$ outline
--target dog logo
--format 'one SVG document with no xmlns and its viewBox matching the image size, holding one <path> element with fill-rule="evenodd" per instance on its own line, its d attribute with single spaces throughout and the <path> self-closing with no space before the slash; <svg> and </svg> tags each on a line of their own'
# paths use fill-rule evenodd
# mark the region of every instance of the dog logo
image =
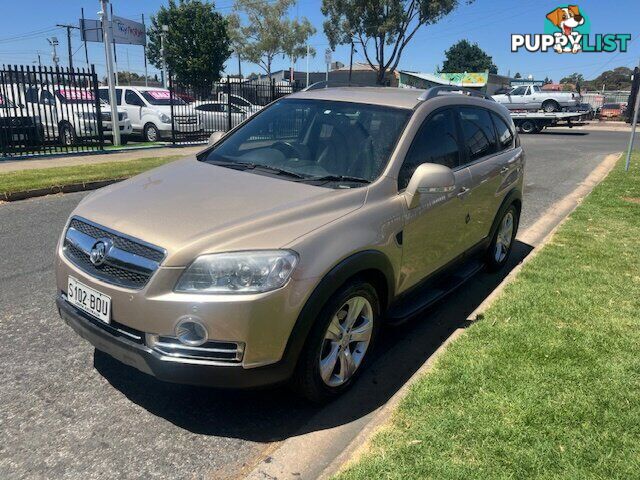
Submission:
<svg viewBox="0 0 640 480">
<path fill-rule="evenodd" d="M 573 42 L 571 37 L 576 38 L 581 34 L 577 31 L 574 35 L 574 29 L 585 24 L 585 18 L 581 15 L 578 5 L 570 5 L 566 7 L 559 7 L 547 14 L 546 18 L 561 31 L 553 33 L 557 37 L 563 35 L 569 38 L 564 47 L 562 42 L 557 42 L 554 46 L 554 50 L 559 53 L 571 52 L 572 53 L 578 53 L 582 48 L 580 42 Z"/>
<path fill-rule="evenodd" d="M 530 52 L 545 52 L 552 50 L 558 53 L 571 53 L 575 54 L 581 52 L 597 53 L 604 52 L 627 52 L 632 36 L 630 33 L 598 33 L 594 34 L 590 33 L 591 27 L 591 22 L 588 16 L 576 5 L 561 5 L 546 14 L 544 22 L 544 33 L 535 33 L 531 34 L 513 33 L 511 37 L 511 52 L 517 52 L 522 48 Z"/>
</svg>

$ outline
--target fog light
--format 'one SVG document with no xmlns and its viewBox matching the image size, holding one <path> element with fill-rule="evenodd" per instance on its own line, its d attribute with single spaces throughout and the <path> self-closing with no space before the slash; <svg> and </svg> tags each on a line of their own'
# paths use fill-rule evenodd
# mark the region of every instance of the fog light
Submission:
<svg viewBox="0 0 640 480">
<path fill-rule="evenodd" d="M 177 325 L 175 331 L 176 336 L 181 343 L 190 346 L 199 346 L 205 343 L 208 338 L 208 333 L 204 325 L 196 317 L 190 316 L 181 318 Z"/>
</svg>

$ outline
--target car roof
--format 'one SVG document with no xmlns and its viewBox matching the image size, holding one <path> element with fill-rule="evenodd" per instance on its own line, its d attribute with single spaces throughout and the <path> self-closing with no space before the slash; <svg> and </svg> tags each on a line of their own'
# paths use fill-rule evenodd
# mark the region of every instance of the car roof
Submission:
<svg viewBox="0 0 640 480">
<path fill-rule="evenodd" d="M 330 87 L 298 92 L 288 96 L 288 98 L 310 99 L 338 101 L 369 104 L 392 107 L 412 109 L 422 102 L 418 97 L 426 90 L 416 89 L 410 89 L 387 87 Z"/>
</svg>

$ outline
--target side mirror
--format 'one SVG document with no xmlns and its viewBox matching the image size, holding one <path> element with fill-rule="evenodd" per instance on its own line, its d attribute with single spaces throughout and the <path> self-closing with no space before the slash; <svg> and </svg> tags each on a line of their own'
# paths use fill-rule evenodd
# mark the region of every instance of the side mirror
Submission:
<svg viewBox="0 0 640 480">
<path fill-rule="evenodd" d="M 208 145 L 213 145 L 219 141 L 225 134 L 225 132 L 221 131 L 216 131 L 210 135 L 208 142 Z"/>
<path fill-rule="evenodd" d="M 449 193 L 455 189 L 455 177 L 453 171 L 449 168 L 442 165 L 430 163 L 424 163 L 416 169 L 406 189 L 405 194 L 408 208 L 411 209 L 416 207 L 419 203 L 419 199 L 421 195 L 439 195 Z"/>
</svg>

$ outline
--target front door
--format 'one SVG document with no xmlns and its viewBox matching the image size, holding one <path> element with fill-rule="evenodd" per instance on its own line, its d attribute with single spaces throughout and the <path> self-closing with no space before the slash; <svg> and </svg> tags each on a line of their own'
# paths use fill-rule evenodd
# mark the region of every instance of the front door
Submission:
<svg viewBox="0 0 640 480">
<path fill-rule="evenodd" d="M 425 193 L 420 195 L 418 207 L 408 209 L 405 203 L 403 239 L 402 279 L 401 290 L 407 290 L 463 253 L 466 249 L 465 234 L 468 211 L 468 195 L 471 185 L 471 175 L 468 168 L 460 166 L 462 155 L 457 125 L 456 114 L 454 108 L 445 108 L 435 112 L 427 118 L 416 135 L 404 161 L 399 174 L 399 190 L 406 188 L 415 169 L 422 163 L 431 163 L 442 164 L 454 170 L 455 181 L 455 189 L 448 193 Z"/>
<path fill-rule="evenodd" d="M 519 86 L 513 90 L 507 95 L 508 99 L 508 103 L 506 106 L 510 109 L 524 109 L 526 104 L 526 95 L 528 90 L 528 86 Z"/>
</svg>

